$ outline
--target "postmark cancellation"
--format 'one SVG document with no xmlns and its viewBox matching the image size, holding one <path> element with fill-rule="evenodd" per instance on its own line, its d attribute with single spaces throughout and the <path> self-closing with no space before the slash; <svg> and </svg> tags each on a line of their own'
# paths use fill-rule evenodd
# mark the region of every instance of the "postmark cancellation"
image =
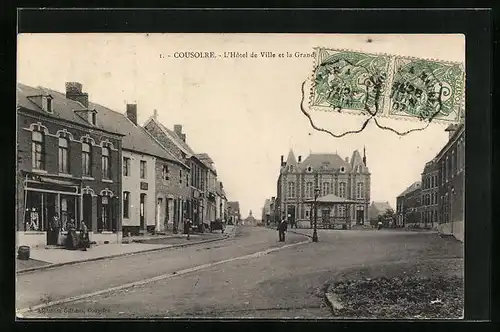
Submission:
<svg viewBox="0 0 500 332">
<path fill-rule="evenodd" d="M 465 74 L 463 64 L 429 59 L 423 59 L 385 54 L 372 54 L 358 51 L 317 48 L 312 79 L 310 99 L 310 108 L 314 110 L 329 111 L 363 115 L 374 117 L 389 117 L 399 119 L 431 122 L 459 123 L 464 120 Z"/>
</svg>

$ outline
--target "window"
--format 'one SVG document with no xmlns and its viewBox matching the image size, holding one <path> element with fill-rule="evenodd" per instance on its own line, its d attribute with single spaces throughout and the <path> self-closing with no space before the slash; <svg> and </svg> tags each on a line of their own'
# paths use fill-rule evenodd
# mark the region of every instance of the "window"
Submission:
<svg viewBox="0 0 500 332">
<path fill-rule="evenodd" d="M 307 172 L 312 172 L 312 167 L 310 166 L 307 167 Z"/>
<path fill-rule="evenodd" d="M 146 176 L 147 162 L 142 160 L 140 162 L 140 178 L 142 179 L 146 179 Z"/>
<path fill-rule="evenodd" d="M 59 172 L 68 174 L 69 172 L 69 154 L 68 152 L 69 148 L 68 143 L 68 139 L 62 137 L 60 138 L 59 139 L 59 160 L 58 158 L 59 164 Z"/>
<path fill-rule="evenodd" d="M 103 147 L 102 150 L 102 155 L 101 159 L 102 163 L 102 175 L 103 179 L 110 179 L 110 149 L 107 147 Z"/>
<path fill-rule="evenodd" d="M 289 182 L 288 185 L 288 198 L 294 198 L 295 196 L 295 183 L 293 182 Z"/>
<path fill-rule="evenodd" d="M 345 182 L 341 182 L 340 184 L 339 182 L 339 197 L 345 198 L 346 194 L 346 184 Z"/>
<path fill-rule="evenodd" d="M 182 183 L 182 178 L 183 174 L 182 176 L 182 170 L 179 170 L 179 183 Z"/>
<path fill-rule="evenodd" d="M 445 163 L 444 159 L 441 163 L 441 184 L 443 185 L 445 181 Z"/>
<path fill-rule="evenodd" d="M 307 198 L 312 198 L 313 196 L 313 189 L 312 182 L 307 182 L 306 185 L 305 194 Z"/>
<path fill-rule="evenodd" d="M 189 185 L 189 174 L 186 174 L 186 187 L 190 186 Z"/>
<path fill-rule="evenodd" d="M 92 113 L 92 118 L 91 116 L 92 120 L 92 124 L 95 125 L 96 123 L 96 113 Z"/>
<path fill-rule="evenodd" d="M 123 218 L 129 218 L 129 212 L 130 196 L 130 192 L 124 192 L 123 195 Z"/>
<path fill-rule="evenodd" d="M 45 168 L 45 158 L 44 133 L 37 131 L 33 131 L 32 134 L 32 167 L 35 169 L 44 170 Z"/>
<path fill-rule="evenodd" d="M 364 197 L 364 183 L 361 182 L 357 184 L 356 193 L 357 200 L 358 199 L 363 199 Z"/>
<path fill-rule="evenodd" d="M 91 147 L 89 143 L 82 143 L 82 175 L 85 176 L 90 177 L 91 175 Z"/>
<path fill-rule="evenodd" d="M 290 165 L 289 168 L 289 172 L 294 172 L 295 170 L 293 165 Z"/>
<path fill-rule="evenodd" d="M 126 157 L 123 157 L 123 176 L 130 176 L 131 169 L 130 166 L 130 158 Z"/>
<path fill-rule="evenodd" d="M 445 166 L 445 181 L 448 182 L 450 173 L 450 161 L 448 156 L 447 155 L 445 162 L 446 163 Z"/>
<path fill-rule="evenodd" d="M 305 217 L 308 218 L 309 218 L 309 210 L 306 210 L 305 213 Z"/>
<path fill-rule="evenodd" d="M 330 194 L 330 183 L 328 182 L 324 182 L 323 185 L 323 193 L 322 195 L 324 196 Z"/>
<path fill-rule="evenodd" d="M 169 173 L 169 169 L 168 165 L 163 165 L 162 176 L 163 179 L 165 180 L 169 180 L 170 176 Z"/>
<path fill-rule="evenodd" d="M 343 173 L 345 172 L 345 167 L 342 166 L 340 169 L 340 172 Z"/>
<path fill-rule="evenodd" d="M 341 205 L 338 207 L 339 217 L 345 217 L 346 215 L 346 207 L 343 205 Z"/>
</svg>

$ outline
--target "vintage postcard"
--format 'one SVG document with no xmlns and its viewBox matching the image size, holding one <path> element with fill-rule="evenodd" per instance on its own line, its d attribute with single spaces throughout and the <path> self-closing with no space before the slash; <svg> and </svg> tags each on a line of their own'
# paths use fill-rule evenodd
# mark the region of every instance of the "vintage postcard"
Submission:
<svg viewBox="0 0 500 332">
<path fill-rule="evenodd" d="M 465 39 L 464 35 L 248 34 L 136 34 L 19 34 L 17 41 L 17 125 L 16 222 L 16 309 L 18 318 L 195 318 L 228 319 L 242 318 L 307 319 L 463 319 L 464 306 L 465 90 Z"/>
</svg>

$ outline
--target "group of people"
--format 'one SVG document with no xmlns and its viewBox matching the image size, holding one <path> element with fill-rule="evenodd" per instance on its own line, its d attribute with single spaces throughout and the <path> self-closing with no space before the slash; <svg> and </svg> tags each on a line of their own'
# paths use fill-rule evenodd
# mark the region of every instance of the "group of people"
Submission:
<svg viewBox="0 0 500 332">
<path fill-rule="evenodd" d="M 77 234 L 76 229 L 76 225 L 75 221 L 72 217 L 69 222 L 68 221 L 63 229 L 59 217 L 59 216 L 56 212 L 52 219 L 49 230 L 49 235 L 51 239 L 50 243 L 59 244 L 59 237 L 61 231 L 67 231 L 67 236 L 64 244 L 67 249 L 73 250 L 80 249 L 86 251 L 90 246 L 89 234 L 88 227 L 83 220 L 80 224 L 80 234 Z"/>
</svg>

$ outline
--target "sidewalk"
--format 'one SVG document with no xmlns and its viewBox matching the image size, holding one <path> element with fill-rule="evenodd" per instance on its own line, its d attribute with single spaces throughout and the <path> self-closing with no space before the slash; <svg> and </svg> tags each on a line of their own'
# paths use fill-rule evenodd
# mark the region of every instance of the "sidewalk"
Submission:
<svg viewBox="0 0 500 332">
<path fill-rule="evenodd" d="M 30 260 L 23 261 L 16 258 L 16 273 L 23 273 L 66 265 L 98 260 L 154 251 L 164 250 L 170 248 L 182 247 L 197 244 L 216 241 L 228 238 L 234 235 L 235 229 L 228 226 L 223 234 L 219 233 L 209 233 L 190 235 L 190 240 L 186 240 L 186 235 L 164 236 L 148 236 L 130 237 L 135 242 L 127 243 L 127 238 L 124 238 L 124 243 L 118 244 L 109 244 L 95 245 L 86 251 L 59 249 L 31 248 Z M 143 243 L 146 242 L 162 242 L 160 243 Z"/>
</svg>

